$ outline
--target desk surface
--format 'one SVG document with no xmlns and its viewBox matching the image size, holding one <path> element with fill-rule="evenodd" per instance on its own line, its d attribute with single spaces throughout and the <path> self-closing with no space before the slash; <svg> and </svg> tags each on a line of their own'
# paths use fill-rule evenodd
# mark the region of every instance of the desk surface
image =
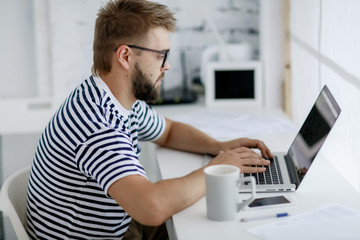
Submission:
<svg viewBox="0 0 360 240">
<path fill-rule="evenodd" d="M 330 203 L 336 203 L 345 205 L 352 208 L 360 210 L 360 195 L 351 185 L 320 152 L 304 180 L 296 192 L 286 193 L 265 193 L 257 194 L 257 197 L 271 196 L 276 195 L 283 195 L 287 196 L 295 202 L 295 206 L 284 208 L 271 209 L 252 211 L 242 211 L 238 214 L 238 218 L 234 221 L 220 222 L 211 221 L 206 218 L 206 202 L 204 197 L 193 205 L 174 215 L 169 223 L 173 234 L 172 238 L 181 240 L 222 239 L 230 240 L 233 239 L 259 239 L 254 235 L 248 233 L 247 229 L 267 223 L 273 222 L 277 220 L 276 218 L 268 218 L 261 220 L 242 222 L 239 220 L 244 217 L 252 217 L 267 216 L 274 213 L 288 211 L 295 215 L 301 213 L 312 210 Z M 202 155 L 172 150 L 164 148 L 156 148 L 156 154 L 162 179 L 180 177 L 187 174 L 203 165 L 204 156 Z M 295 132 L 289 133 L 275 134 L 257 137 L 269 146 L 272 151 L 286 151 L 294 138 Z M 248 194 L 240 194 L 240 198 L 247 198 Z M 342 187 L 336 187 L 336 192 L 334 189 L 336 185 Z"/>
<path fill-rule="evenodd" d="M 174 239 L 184 240 L 217 239 L 259 239 L 247 232 L 247 229 L 277 220 L 276 218 L 245 222 L 240 221 L 241 218 L 246 217 L 267 216 L 277 212 L 282 212 L 287 211 L 293 214 L 300 213 L 318 208 L 329 203 L 336 203 L 343 204 L 355 209 L 359 209 L 360 195 L 334 167 L 320 153 L 297 192 L 282 194 L 289 197 L 295 202 L 295 206 L 286 208 L 251 211 L 242 211 L 238 214 L 238 218 L 234 221 L 220 222 L 211 221 L 206 218 L 206 204 L 205 197 L 193 205 L 182 211 L 176 214 L 172 218 L 172 223 L 176 236 Z M 157 155 L 160 171 L 163 179 L 182 176 L 202 166 L 203 162 L 203 156 L 199 155 L 171 150 L 163 148 L 157 148 Z M 275 193 L 264 193 L 256 195 L 258 197 L 280 195 Z M 247 198 L 247 195 L 240 195 L 240 198 Z"/>
</svg>

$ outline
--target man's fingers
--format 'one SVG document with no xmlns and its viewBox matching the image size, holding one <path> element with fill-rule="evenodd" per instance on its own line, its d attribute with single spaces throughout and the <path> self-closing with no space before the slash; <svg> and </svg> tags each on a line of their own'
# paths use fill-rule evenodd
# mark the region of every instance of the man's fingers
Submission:
<svg viewBox="0 0 360 240">
<path fill-rule="evenodd" d="M 259 149 L 263 157 L 266 158 L 270 159 L 273 158 L 273 155 L 270 150 L 265 144 L 265 143 L 259 140 L 258 139 L 257 146 L 255 146 Z"/>
<path fill-rule="evenodd" d="M 270 165 L 271 162 L 268 160 L 267 160 L 260 158 L 255 158 L 257 159 L 251 158 L 247 158 L 249 159 L 244 159 L 243 162 L 244 165 L 253 166 L 265 166 Z"/>
<path fill-rule="evenodd" d="M 241 172 L 244 173 L 252 173 L 265 172 L 266 170 L 266 168 L 265 167 L 249 166 L 242 166 L 241 168 Z"/>
<path fill-rule="evenodd" d="M 237 148 L 238 149 L 228 150 L 223 152 L 219 152 L 219 155 L 214 158 L 211 162 L 211 164 L 227 164 L 234 165 L 239 167 L 243 173 L 251 173 L 262 172 L 266 171 L 266 166 L 270 165 L 270 161 L 262 158 L 259 154 L 248 148 L 247 147 Z"/>
<path fill-rule="evenodd" d="M 237 153 L 239 158 L 244 159 L 248 159 L 248 165 L 269 165 L 271 161 L 263 159 L 261 156 L 254 151 L 250 149 L 243 147 L 245 148 L 239 148 L 234 151 Z"/>
</svg>

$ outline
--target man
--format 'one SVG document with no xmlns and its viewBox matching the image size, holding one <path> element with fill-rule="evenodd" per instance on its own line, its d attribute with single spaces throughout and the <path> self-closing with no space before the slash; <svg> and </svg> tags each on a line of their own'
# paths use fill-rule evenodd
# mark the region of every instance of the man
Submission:
<svg viewBox="0 0 360 240">
<path fill-rule="evenodd" d="M 131 232 L 140 231 L 136 227 L 161 225 L 173 215 L 199 200 L 205 193 L 205 181 L 203 167 L 181 178 L 165 180 L 153 183 L 148 180 L 145 172 L 138 160 L 139 151 L 138 140 L 150 140 L 161 146 L 180 150 L 217 155 L 208 165 L 229 164 L 237 166 L 244 172 L 265 172 L 264 165 L 269 165 L 269 161 L 262 158 L 249 148 L 259 148 L 263 157 L 272 158 L 271 152 L 261 141 L 249 139 L 237 139 L 226 142 L 219 142 L 196 129 L 181 123 L 172 121 L 159 115 L 144 102 L 156 99 L 159 95 L 161 82 L 165 72 L 170 69 L 170 64 L 167 60 L 169 53 L 169 32 L 175 31 L 175 19 L 166 6 L 142 0 L 116 0 L 109 2 L 100 9 L 96 22 L 93 48 L 94 54 L 93 75 L 84 81 L 72 92 L 52 118 L 41 136 L 34 159 L 29 183 L 28 198 L 28 233 L 34 239 L 122 239 L 132 221 Z"/>
</svg>

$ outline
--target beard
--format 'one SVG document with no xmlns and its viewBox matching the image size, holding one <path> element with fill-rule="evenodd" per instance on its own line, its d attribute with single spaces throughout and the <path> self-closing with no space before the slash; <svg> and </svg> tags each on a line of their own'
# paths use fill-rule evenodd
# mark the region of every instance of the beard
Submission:
<svg viewBox="0 0 360 240">
<path fill-rule="evenodd" d="M 155 83 L 152 83 L 151 79 L 146 76 L 137 63 L 135 65 L 135 70 L 132 75 L 131 77 L 132 85 L 132 90 L 134 95 L 136 99 L 141 100 L 148 102 L 153 101 L 159 98 L 160 96 L 160 84 L 157 88 L 156 85 L 157 81 L 163 78 L 164 77 L 164 73 L 161 74 Z"/>
</svg>

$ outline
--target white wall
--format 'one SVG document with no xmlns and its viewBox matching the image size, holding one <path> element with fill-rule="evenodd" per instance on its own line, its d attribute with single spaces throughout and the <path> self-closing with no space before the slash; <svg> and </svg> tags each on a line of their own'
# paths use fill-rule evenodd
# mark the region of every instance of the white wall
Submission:
<svg viewBox="0 0 360 240">
<path fill-rule="evenodd" d="M 326 84 L 337 100 L 342 110 L 339 118 L 329 135 L 320 153 L 326 156 L 344 175 L 355 188 L 360 191 L 360 150 L 359 146 L 360 138 L 360 70 L 359 66 L 360 58 L 360 29 L 358 25 L 360 18 L 358 11 L 360 7 L 360 1 L 354 0 L 291 0 L 291 56 L 292 78 L 292 97 L 293 119 L 298 126 L 303 122 L 320 90 Z"/>
<path fill-rule="evenodd" d="M 34 59 L 35 52 L 34 47 L 34 35 L 33 12 L 32 1 L 28 0 L 0 0 L 0 27 L 1 31 L 0 44 L 0 98 L 17 97 L 30 97 L 36 95 L 36 87 L 34 83 L 36 65 Z"/>
</svg>

